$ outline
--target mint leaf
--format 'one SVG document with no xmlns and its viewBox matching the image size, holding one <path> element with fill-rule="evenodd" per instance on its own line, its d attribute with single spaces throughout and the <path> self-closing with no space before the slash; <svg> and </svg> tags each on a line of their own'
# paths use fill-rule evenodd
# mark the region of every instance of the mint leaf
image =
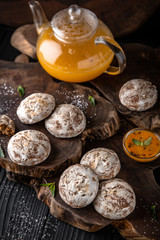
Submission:
<svg viewBox="0 0 160 240">
<path fill-rule="evenodd" d="M 95 99 L 90 95 L 89 94 L 88 99 L 91 103 L 93 105 L 91 106 L 95 106 Z"/>
<path fill-rule="evenodd" d="M 152 217 L 155 221 L 156 219 L 156 205 L 152 205 L 151 207 Z"/>
<path fill-rule="evenodd" d="M 52 193 L 53 197 L 55 197 L 55 184 L 51 186 L 50 185 L 50 189 Z"/>
<path fill-rule="evenodd" d="M 24 88 L 22 86 L 18 86 L 17 90 L 19 94 L 20 97 L 23 97 L 25 92 Z"/>
<path fill-rule="evenodd" d="M 151 136 L 149 139 L 148 137 L 148 139 L 144 141 L 144 145 L 146 146 L 150 145 L 152 138 Z"/>
<path fill-rule="evenodd" d="M 0 147 L 0 157 L 5 157 L 5 155 L 2 148 L 1 149 L 1 144 Z"/>
<path fill-rule="evenodd" d="M 40 186 L 48 186 L 52 193 L 53 197 L 55 197 L 55 182 L 51 183 L 40 184 Z"/>
<path fill-rule="evenodd" d="M 141 145 L 142 146 L 140 141 L 132 138 L 132 140 L 134 143 L 135 144 L 139 146 Z"/>
</svg>

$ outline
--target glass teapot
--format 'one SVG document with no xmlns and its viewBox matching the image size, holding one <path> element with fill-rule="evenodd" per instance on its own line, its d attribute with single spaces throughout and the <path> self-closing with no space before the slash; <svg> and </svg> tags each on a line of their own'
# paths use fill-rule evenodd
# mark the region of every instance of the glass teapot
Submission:
<svg viewBox="0 0 160 240">
<path fill-rule="evenodd" d="M 37 42 L 36 48 L 38 60 L 44 69 L 52 76 L 58 79 L 69 82 L 85 82 L 93 79 L 105 72 L 112 75 L 116 75 L 122 72 L 126 65 L 126 58 L 122 49 L 114 39 L 112 34 L 108 27 L 103 22 L 97 18 L 95 14 L 89 10 L 76 5 L 72 5 L 68 8 L 60 11 L 53 16 L 51 22 L 48 21 L 38 1 L 30 1 L 29 4 L 33 17 L 37 32 L 39 36 Z M 119 67 L 110 66 L 115 54 Z"/>
</svg>

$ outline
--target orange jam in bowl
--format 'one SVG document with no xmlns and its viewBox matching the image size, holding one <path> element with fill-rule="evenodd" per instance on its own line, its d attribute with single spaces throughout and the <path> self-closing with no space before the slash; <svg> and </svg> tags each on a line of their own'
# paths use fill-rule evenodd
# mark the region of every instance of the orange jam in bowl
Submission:
<svg viewBox="0 0 160 240">
<path fill-rule="evenodd" d="M 160 136 L 155 132 L 149 129 L 147 129 L 135 128 L 126 133 L 123 139 L 123 147 L 126 154 L 131 158 L 137 161 L 142 162 L 149 162 L 153 160 L 154 160 L 160 156 Z"/>
</svg>

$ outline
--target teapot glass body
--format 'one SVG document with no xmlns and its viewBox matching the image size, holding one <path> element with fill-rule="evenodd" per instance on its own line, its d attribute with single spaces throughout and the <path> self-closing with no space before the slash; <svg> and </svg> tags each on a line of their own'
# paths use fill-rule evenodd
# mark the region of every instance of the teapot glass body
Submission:
<svg viewBox="0 0 160 240">
<path fill-rule="evenodd" d="M 89 35 L 85 38 L 80 41 L 76 39 L 81 39 L 81 35 L 77 38 L 71 40 L 73 41 L 63 41 L 63 39 L 58 38 L 53 29 L 52 24 L 48 22 L 38 2 L 34 1 L 30 5 L 33 14 L 33 18 L 39 35 L 37 42 L 36 48 L 37 54 L 38 59 L 42 67 L 52 76 L 58 79 L 69 82 L 83 82 L 91 80 L 106 72 L 114 75 L 118 74 L 124 70 L 126 64 L 126 60 L 124 52 L 118 44 L 114 39 L 112 34 L 108 27 L 101 21 L 97 19 L 97 25 L 95 30 Z M 119 67 L 114 67 L 110 66 L 115 54 L 119 63 Z M 76 24 L 72 23 L 75 33 L 76 35 Z M 77 27 L 81 26 L 77 23 Z M 39 20 L 37 16 L 40 16 Z M 82 37 L 83 39 L 83 32 Z"/>
</svg>

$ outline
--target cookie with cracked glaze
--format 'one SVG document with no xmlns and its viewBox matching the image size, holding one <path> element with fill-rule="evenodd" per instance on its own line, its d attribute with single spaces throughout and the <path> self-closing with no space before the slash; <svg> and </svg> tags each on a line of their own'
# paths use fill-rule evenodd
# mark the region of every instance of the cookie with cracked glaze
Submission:
<svg viewBox="0 0 160 240">
<path fill-rule="evenodd" d="M 85 153 L 85 154 L 82 158 L 80 162 L 80 163 L 89 167 L 98 175 L 99 179 L 99 180 L 103 180 L 112 178 L 116 176 L 119 172 L 121 168 L 121 166 L 120 161 L 118 156 L 113 150 L 105 148 L 95 148 Z"/>
<path fill-rule="evenodd" d="M 64 202 L 66 203 L 73 208 L 82 208 L 90 204 L 95 198 L 97 194 L 99 185 L 98 176 L 88 167 L 80 164 L 76 164 L 67 168 L 62 174 L 60 178 L 59 185 L 59 193 Z"/>
<path fill-rule="evenodd" d="M 117 178 L 113 178 L 113 179 L 102 181 L 99 186 L 99 190 L 97 195 L 94 201 L 93 200 L 93 205 L 96 211 L 106 218 L 115 220 L 118 219 L 122 219 L 126 217 L 131 213 L 132 213 L 135 208 L 136 204 L 136 199 L 135 194 L 132 188 L 128 183 L 121 179 Z"/>
<path fill-rule="evenodd" d="M 86 118 L 83 112 L 77 107 L 73 105 L 69 104 L 60 104 L 54 111 L 50 117 L 45 120 L 45 126 L 48 131 L 53 135 L 56 137 L 61 138 L 70 138 L 75 137 L 82 133 L 86 126 Z"/>
<path fill-rule="evenodd" d="M 156 103 L 158 96 L 158 92 L 155 85 L 154 85 L 149 81 L 148 81 L 141 79 L 133 79 L 131 80 L 126 82 L 121 88 L 119 92 L 119 97 L 121 104 L 130 110 L 135 111 L 144 111 L 150 108 Z"/>
<path fill-rule="evenodd" d="M 44 93 L 34 93 L 30 95 L 23 100 L 21 102 L 17 109 L 17 115 L 21 122 L 25 123 L 26 124 L 33 124 L 38 122 L 46 118 L 51 114 L 55 107 L 55 99 L 52 95 Z"/>
<path fill-rule="evenodd" d="M 8 153 L 11 160 L 16 163 L 23 166 L 32 166 L 42 162 L 47 159 L 50 153 L 51 149 L 51 145 L 49 140 L 47 136 L 43 133 L 36 130 L 25 130 L 17 133 L 13 136 L 11 138 L 9 141 L 7 148 Z"/>
</svg>

